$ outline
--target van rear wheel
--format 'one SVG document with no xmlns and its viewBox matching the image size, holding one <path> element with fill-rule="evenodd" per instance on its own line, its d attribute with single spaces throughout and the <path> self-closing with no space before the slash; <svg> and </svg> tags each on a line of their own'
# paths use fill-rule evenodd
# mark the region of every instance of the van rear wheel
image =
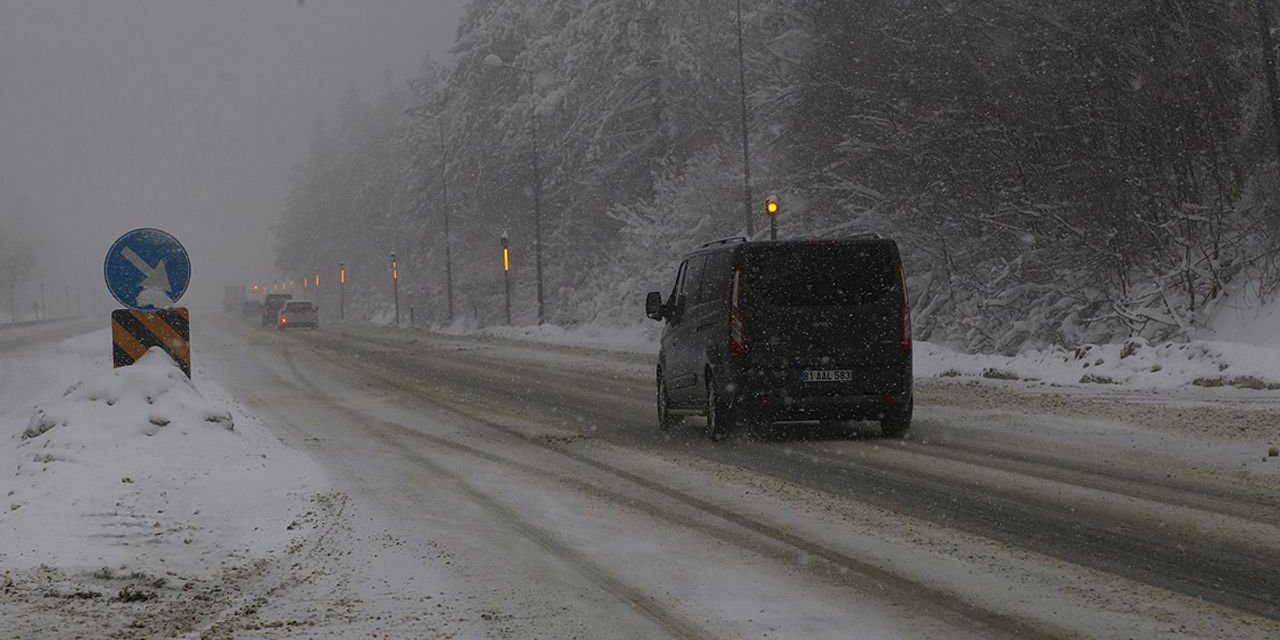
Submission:
<svg viewBox="0 0 1280 640">
<path fill-rule="evenodd" d="M 732 419 L 730 410 L 718 391 L 714 378 L 709 373 L 706 377 L 706 385 L 707 389 L 706 396 L 707 400 L 706 417 L 706 434 L 709 439 L 717 442 L 725 439 L 728 435 Z"/>
<path fill-rule="evenodd" d="M 892 409 L 886 411 L 881 418 L 880 423 L 883 436 L 888 437 L 901 437 L 905 435 L 911 426 L 914 402 L 911 399 L 906 406 Z"/>
</svg>

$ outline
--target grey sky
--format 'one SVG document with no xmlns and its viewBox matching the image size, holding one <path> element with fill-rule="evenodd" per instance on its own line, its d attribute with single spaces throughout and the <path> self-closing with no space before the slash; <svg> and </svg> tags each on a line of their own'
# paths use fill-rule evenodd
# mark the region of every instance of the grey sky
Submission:
<svg viewBox="0 0 1280 640">
<path fill-rule="evenodd" d="M 271 274 L 271 227 L 283 205 L 290 165 L 301 160 L 317 117 L 333 114 L 344 90 L 354 83 L 366 97 L 380 90 L 387 70 L 400 82 L 416 69 L 424 53 L 445 61 L 465 0 L 279 0 L 0 0 L 0 207 L 21 192 L 33 205 L 25 220 L 3 220 L 26 228 L 42 253 L 41 277 L 60 290 L 68 281 L 101 289 L 101 259 L 115 236 L 137 226 L 156 226 L 173 232 L 191 251 L 195 275 L 191 292 L 207 295 L 223 287 Z"/>
</svg>

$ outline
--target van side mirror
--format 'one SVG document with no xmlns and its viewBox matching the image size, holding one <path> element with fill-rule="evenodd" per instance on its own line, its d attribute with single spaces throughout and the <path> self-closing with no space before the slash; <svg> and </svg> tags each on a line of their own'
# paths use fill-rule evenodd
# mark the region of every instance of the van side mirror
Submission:
<svg viewBox="0 0 1280 640">
<path fill-rule="evenodd" d="M 647 294 L 645 305 L 647 317 L 654 320 L 663 320 L 665 316 L 662 301 L 662 296 L 660 292 L 651 292 Z"/>
</svg>

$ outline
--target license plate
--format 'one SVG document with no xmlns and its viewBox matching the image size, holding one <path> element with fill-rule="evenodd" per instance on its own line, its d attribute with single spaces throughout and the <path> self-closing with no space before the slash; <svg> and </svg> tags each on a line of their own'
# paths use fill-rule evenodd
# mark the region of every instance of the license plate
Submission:
<svg viewBox="0 0 1280 640">
<path fill-rule="evenodd" d="M 806 370 L 801 372 L 801 381 L 805 383 L 838 382 L 848 382 L 852 380 L 852 370 Z"/>
</svg>

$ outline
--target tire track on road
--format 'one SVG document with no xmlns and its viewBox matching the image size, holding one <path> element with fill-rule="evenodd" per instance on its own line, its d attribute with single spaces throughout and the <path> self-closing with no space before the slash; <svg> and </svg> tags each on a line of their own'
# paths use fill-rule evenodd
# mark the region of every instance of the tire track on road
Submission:
<svg viewBox="0 0 1280 640">
<path fill-rule="evenodd" d="M 328 395 L 313 383 L 297 365 L 287 345 L 283 349 L 284 362 L 301 386 L 315 399 L 350 419 L 351 423 L 375 427 L 374 435 L 386 444 L 394 446 L 407 459 L 439 477 L 447 480 L 474 503 L 487 511 L 504 524 L 541 547 L 550 555 L 574 567 L 579 573 L 617 599 L 640 612 L 674 638 L 708 638 L 710 634 L 693 622 L 663 606 L 654 598 L 611 574 L 580 552 L 558 539 L 553 533 L 531 523 L 514 510 L 477 488 L 463 477 L 416 451 L 401 446 L 398 440 L 386 432 L 391 431 L 418 436 L 434 444 L 481 457 L 494 462 L 530 469 L 525 465 L 410 429 L 394 423 L 363 414 L 328 399 Z"/>
</svg>

